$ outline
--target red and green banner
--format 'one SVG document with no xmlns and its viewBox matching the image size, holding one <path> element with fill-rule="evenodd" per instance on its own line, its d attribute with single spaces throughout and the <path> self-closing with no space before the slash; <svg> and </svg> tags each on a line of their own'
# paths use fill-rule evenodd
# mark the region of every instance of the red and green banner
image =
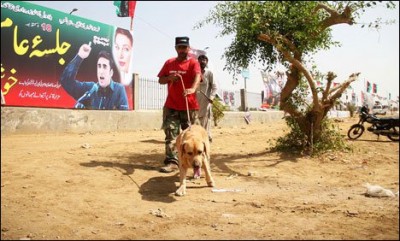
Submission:
<svg viewBox="0 0 400 241">
<path fill-rule="evenodd" d="M 114 1 L 114 6 L 118 7 L 117 8 L 116 13 L 118 17 L 129 17 L 133 18 L 136 6 L 136 1 Z"/>
<path fill-rule="evenodd" d="M 122 56 L 118 50 L 124 48 L 123 43 L 117 43 L 116 33 L 128 32 L 130 36 L 130 48 L 132 48 L 132 35 L 131 31 L 73 15 L 30 3 L 17 1 L 1 1 L 1 91 L 7 106 L 45 107 L 58 108 L 74 108 L 78 99 L 68 94 L 61 84 L 60 79 L 62 74 L 70 62 L 76 57 L 79 50 L 84 44 L 89 45 L 91 49 L 89 56 L 82 61 L 74 79 L 81 82 L 98 82 L 97 58 L 100 52 L 105 51 L 109 53 L 114 60 L 112 80 L 124 86 L 128 100 L 129 110 L 133 110 L 132 55 Z"/>
</svg>

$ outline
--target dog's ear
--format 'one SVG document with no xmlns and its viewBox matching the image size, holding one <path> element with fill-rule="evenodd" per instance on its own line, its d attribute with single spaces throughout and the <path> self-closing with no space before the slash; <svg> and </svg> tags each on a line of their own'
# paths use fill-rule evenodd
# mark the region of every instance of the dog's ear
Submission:
<svg viewBox="0 0 400 241">
<path fill-rule="evenodd" d="M 182 143 L 180 147 L 181 149 L 181 153 L 184 154 L 185 154 L 185 147 L 186 141 Z"/>
</svg>

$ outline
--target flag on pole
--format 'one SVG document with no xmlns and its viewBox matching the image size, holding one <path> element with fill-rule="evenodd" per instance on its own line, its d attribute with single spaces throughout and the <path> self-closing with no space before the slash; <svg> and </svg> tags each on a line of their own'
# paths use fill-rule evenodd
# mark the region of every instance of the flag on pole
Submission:
<svg viewBox="0 0 400 241">
<path fill-rule="evenodd" d="M 369 93 L 371 92 L 371 83 L 368 81 L 367 80 L 366 92 Z"/>
<path fill-rule="evenodd" d="M 377 93 L 377 84 L 375 83 L 373 83 L 373 93 Z"/>
<path fill-rule="evenodd" d="M 113 5 L 117 7 L 116 12 L 117 16 L 120 17 L 130 17 L 131 19 L 131 25 L 130 30 L 132 30 L 134 13 L 135 13 L 136 3 L 138 1 L 114 1 Z"/>
<path fill-rule="evenodd" d="M 114 6 L 118 7 L 117 8 L 116 13 L 118 17 L 134 17 L 134 14 L 136 5 L 136 1 L 114 1 Z"/>
</svg>

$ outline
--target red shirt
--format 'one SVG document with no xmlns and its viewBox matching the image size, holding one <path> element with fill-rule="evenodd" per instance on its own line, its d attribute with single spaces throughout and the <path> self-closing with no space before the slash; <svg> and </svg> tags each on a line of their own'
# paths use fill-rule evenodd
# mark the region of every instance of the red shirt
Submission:
<svg viewBox="0 0 400 241">
<path fill-rule="evenodd" d="M 166 61 L 164 65 L 158 75 L 158 77 L 167 76 L 174 73 L 177 73 L 181 75 L 183 80 L 185 89 L 191 88 L 196 74 L 201 74 L 201 69 L 198 61 L 194 58 L 190 58 L 181 62 L 177 61 L 175 57 Z M 183 95 L 184 88 L 183 88 L 181 80 L 173 82 L 168 82 L 168 95 L 164 106 L 176 110 L 187 110 L 185 97 Z M 197 101 L 196 93 L 192 93 L 194 94 L 187 95 L 189 110 L 199 110 L 199 105 Z"/>
</svg>

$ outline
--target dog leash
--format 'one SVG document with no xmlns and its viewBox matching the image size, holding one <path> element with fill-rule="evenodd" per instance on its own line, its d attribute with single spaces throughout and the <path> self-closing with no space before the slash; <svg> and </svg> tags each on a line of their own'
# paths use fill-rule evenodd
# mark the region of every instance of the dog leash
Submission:
<svg viewBox="0 0 400 241">
<path fill-rule="evenodd" d="M 188 124 L 190 129 L 191 125 L 190 115 L 188 101 L 187 93 L 185 96 L 186 107 L 188 120 L 189 122 Z M 181 75 L 179 75 L 179 77 L 181 81 L 183 88 L 184 92 L 185 90 L 186 89 Z"/>
</svg>

